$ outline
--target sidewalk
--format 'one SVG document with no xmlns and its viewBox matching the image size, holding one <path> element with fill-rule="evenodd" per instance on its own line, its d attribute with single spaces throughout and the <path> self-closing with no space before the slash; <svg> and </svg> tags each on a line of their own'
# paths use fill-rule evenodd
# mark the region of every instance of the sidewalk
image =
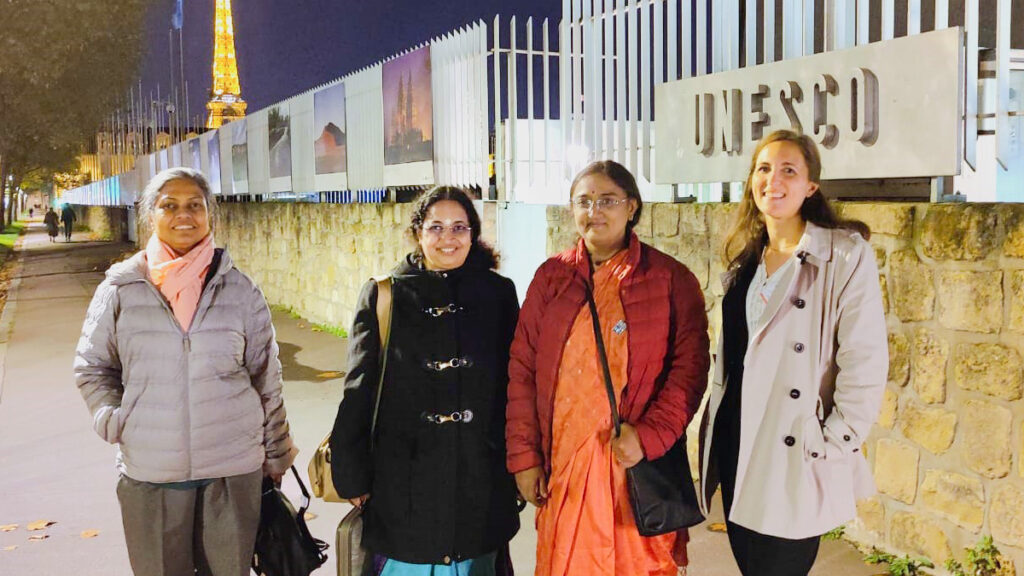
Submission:
<svg viewBox="0 0 1024 576">
<path fill-rule="evenodd" d="M 20 283 L 11 293 L 6 314 L 11 323 L 0 398 L 0 525 L 18 524 L 16 531 L 0 532 L 0 574 L 7 576 L 130 576 L 116 496 L 115 447 L 105 444 L 92 431 L 89 414 L 75 386 L 70 366 L 87 306 L 109 260 L 134 249 L 131 245 L 88 242 L 85 234 L 75 234 L 74 243 L 49 243 L 42 226 L 33 222 L 22 244 Z M 345 362 L 345 341 L 310 329 L 308 323 L 277 312 L 274 316 L 285 378 L 285 399 L 293 434 L 301 452 L 296 464 L 304 478 L 307 460 L 332 425 L 340 396 Z M 738 576 L 724 533 L 709 532 L 707 522 L 691 531 L 691 576 Z M 824 542 L 813 575 L 867 576 L 883 570 L 862 564 L 861 555 L 845 542 Z M 315 501 L 310 510 L 318 516 L 308 522 L 313 533 L 331 544 L 329 561 L 315 575 L 335 576 L 334 529 L 349 506 Z M 522 517 L 523 528 L 512 544 L 513 559 L 519 575 L 533 574 L 535 536 L 532 507 Z M 29 532 L 25 526 L 40 519 L 57 522 L 43 531 Z M 293 480 L 287 479 L 284 489 L 297 505 L 300 497 Z M 100 532 L 95 538 L 81 538 L 86 529 Z M 31 542 L 28 537 L 46 533 L 47 539 Z"/>
</svg>

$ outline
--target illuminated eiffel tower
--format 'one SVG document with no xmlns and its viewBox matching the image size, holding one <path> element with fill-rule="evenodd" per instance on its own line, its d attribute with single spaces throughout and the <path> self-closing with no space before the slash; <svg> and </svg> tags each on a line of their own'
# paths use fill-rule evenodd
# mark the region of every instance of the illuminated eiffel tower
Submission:
<svg viewBox="0 0 1024 576">
<path fill-rule="evenodd" d="M 235 55 L 235 48 L 231 4 L 231 0 L 216 0 L 215 29 L 215 46 L 213 64 L 213 83 L 211 91 L 211 100 L 206 104 L 209 112 L 206 127 L 211 129 L 220 127 L 224 123 L 244 117 L 247 105 L 242 99 Z"/>
</svg>

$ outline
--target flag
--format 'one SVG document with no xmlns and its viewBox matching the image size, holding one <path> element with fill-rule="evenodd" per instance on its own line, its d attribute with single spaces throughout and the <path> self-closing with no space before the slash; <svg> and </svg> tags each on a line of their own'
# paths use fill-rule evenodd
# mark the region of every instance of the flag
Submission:
<svg viewBox="0 0 1024 576">
<path fill-rule="evenodd" d="M 180 30 L 183 25 L 183 0 L 176 0 L 175 5 L 175 11 L 172 17 L 172 25 L 174 29 Z"/>
</svg>

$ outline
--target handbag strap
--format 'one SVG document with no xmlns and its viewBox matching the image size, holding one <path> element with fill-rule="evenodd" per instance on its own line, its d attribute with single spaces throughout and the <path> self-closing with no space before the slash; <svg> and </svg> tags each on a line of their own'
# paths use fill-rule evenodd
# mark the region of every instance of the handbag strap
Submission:
<svg viewBox="0 0 1024 576">
<path fill-rule="evenodd" d="M 593 322 L 593 326 L 598 356 L 602 368 L 606 390 L 609 401 L 611 416 L 614 425 L 615 433 L 615 437 L 619 437 L 621 429 L 620 419 L 617 408 L 612 380 L 599 320 L 597 308 L 593 295 L 590 283 L 586 281 L 586 295 Z"/>
<path fill-rule="evenodd" d="M 390 275 L 372 277 L 378 288 L 376 311 L 380 344 L 379 363 L 379 371 L 375 402 L 371 424 L 370 438 L 371 452 L 375 435 L 375 431 L 380 404 L 387 360 L 387 350 L 389 346 L 391 330 L 393 305 L 392 286 L 393 281 Z"/>
<path fill-rule="evenodd" d="M 308 508 L 311 500 L 310 495 L 295 466 L 293 464 L 290 469 L 293 474 L 300 489 L 303 499 L 302 505 L 297 513 L 298 516 L 302 517 Z"/>
</svg>

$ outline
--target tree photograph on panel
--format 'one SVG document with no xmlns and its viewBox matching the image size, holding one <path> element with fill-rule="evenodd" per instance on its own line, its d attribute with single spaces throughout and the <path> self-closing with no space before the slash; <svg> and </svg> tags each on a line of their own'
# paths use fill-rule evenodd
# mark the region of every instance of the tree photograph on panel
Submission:
<svg viewBox="0 0 1024 576">
<path fill-rule="evenodd" d="M 248 178 L 247 151 L 247 142 L 246 119 L 241 119 L 230 123 L 232 138 L 231 154 L 232 158 L 232 180 L 235 182 L 247 182 Z"/>
<path fill-rule="evenodd" d="M 347 172 L 347 147 L 345 95 L 345 85 L 341 83 L 319 91 L 314 94 L 314 146 L 316 175 Z"/>
<path fill-rule="evenodd" d="M 290 115 L 288 104 L 283 104 L 271 108 L 268 113 L 269 149 L 269 177 L 274 178 L 291 177 Z"/>
<path fill-rule="evenodd" d="M 385 63 L 382 70 L 383 82 L 385 152 L 385 165 L 392 165 L 432 160 L 432 115 L 431 70 L 429 47 L 424 47 Z"/>
</svg>

